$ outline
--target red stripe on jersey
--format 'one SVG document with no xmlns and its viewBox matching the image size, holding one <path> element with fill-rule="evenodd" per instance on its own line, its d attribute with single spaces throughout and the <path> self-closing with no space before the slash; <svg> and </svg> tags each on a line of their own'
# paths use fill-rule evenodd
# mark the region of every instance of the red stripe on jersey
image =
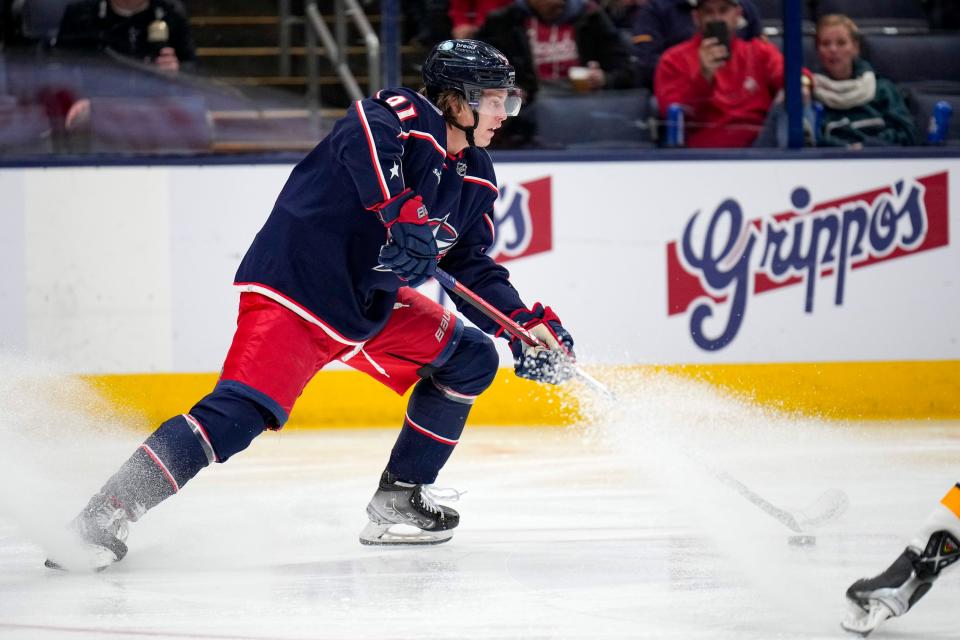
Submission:
<svg viewBox="0 0 960 640">
<path fill-rule="evenodd" d="M 384 199 L 385 200 L 390 198 L 390 191 L 383 174 L 372 133 L 364 111 L 360 101 L 356 101 L 356 109 L 364 130 L 367 140 L 372 162 L 376 172 Z"/>
<path fill-rule="evenodd" d="M 171 473 L 159 457 L 149 446 L 144 443 L 139 446 L 155 463 L 166 477 L 174 490 L 175 493 L 179 492 L 179 486 Z"/>
<path fill-rule="evenodd" d="M 407 424 L 416 431 L 436 441 L 453 446 L 458 445 L 458 440 L 446 438 L 430 431 L 412 421 L 408 414 L 405 415 Z"/>
<path fill-rule="evenodd" d="M 495 239 L 495 226 L 491 217 L 490 214 L 483 214 L 483 218 L 490 228 L 491 236 L 494 241 Z"/>
<path fill-rule="evenodd" d="M 481 185 L 489 188 L 499 195 L 499 192 L 496 186 L 491 182 L 487 180 L 477 177 L 469 175 L 464 177 L 464 182 L 469 182 Z"/>
</svg>

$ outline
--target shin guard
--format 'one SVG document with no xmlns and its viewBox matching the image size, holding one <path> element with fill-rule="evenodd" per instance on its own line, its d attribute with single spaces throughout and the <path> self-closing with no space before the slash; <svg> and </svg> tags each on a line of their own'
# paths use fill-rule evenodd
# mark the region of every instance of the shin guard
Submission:
<svg viewBox="0 0 960 640">
<path fill-rule="evenodd" d="M 235 389 L 219 385 L 216 389 L 193 407 L 190 412 L 167 420 L 152 434 L 106 483 L 101 492 L 116 499 L 132 520 L 136 520 L 146 511 L 178 491 L 203 468 L 214 462 L 225 462 L 229 457 L 242 450 L 270 424 L 275 424 L 276 420 L 268 410 Z"/>
<path fill-rule="evenodd" d="M 431 484 L 453 451 L 463 430 L 471 405 L 448 400 L 429 378 L 417 384 L 410 398 L 402 430 L 394 446 L 387 468 L 390 473 L 406 482 L 416 484 Z"/>
<path fill-rule="evenodd" d="M 167 420 L 147 439 L 108 481 L 101 492 L 113 497 L 120 503 L 131 519 L 135 521 L 146 511 L 180 490 L 184 484 L 212 461 L 206 452 L 212 451 L 208 440 L 204 441 L 195 431 L 199 425 L 192 416 L 184 414 Z"/>
<path fill-rule="evenodd" d="M 495 376 L 499 359 L 492 342 L 477 329 L 466 328 L 453 355 L 430 377 L 417 384 L 410 398 L 403 427 L 391 454 L 387 470 L 402 481 L 417 484 L 431 484 L 452 453 L 460 437 L 475 398 L 491 384 Z"/>
</svg>

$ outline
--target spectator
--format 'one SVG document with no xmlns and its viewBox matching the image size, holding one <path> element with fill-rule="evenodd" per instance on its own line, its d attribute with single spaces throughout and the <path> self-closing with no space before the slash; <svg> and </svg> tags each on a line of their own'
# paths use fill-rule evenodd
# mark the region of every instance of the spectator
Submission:
<svg viewBox="0 0 960 640">
<path fill-rule="evenodd" d="M 764 39 L 741 40 L 736 34 L 736 28 L 743 16 L 739 0 L 698 0 L 692 13 L 697 32 L 692 38 L 667 50 L 657 66 L 654 87 L 661 115 L 665 115 L 670 105 L 676 103 L 683 106 L 687 117 L 686 138 L 689 147 L 745 147 L 753 143 L 761 128 L 773 100 L 783 85 L 783 57 L 775 47 Z M 717 33 L 716 37 L 705 37 L 706 30 Z M 722 43 L 723 39 L 729 40 L 729 46 Z"/>
<path fill-rule="evenodd" d="M 690 0 L 649 0 L 640 3 L 635 12 L 631 30 L 639 84 L 644 87 L 652 88 L 654 72 L 660 57 L 667 49 L 693 37 L 696 30 L 692 15 L 695 3 Z M 737 34 L 743 41 L 758 37 L 762 34 L 761 17 L 752 0 L 741 0 L 742 14 L 737 26 Z"/>
<path fill-rule="evenodd" d="M 473 39 L 480 27 L 484 24 L 487 14 L 511 3 L 511 0 L 450 0 L 449 15 L 452 25 L 452 38 L 457 39 Z"/>
<path fill-rule="evenodd" d="M 183 64 L 190 65 L 195 61 L 195 52 L 185 11 L 179 0 L 79 0 L 67 6 L 62 19 L 56 44 L 57 48 L 107 51 L 155 65 L 161 71 L 177 74 Z"/>
<path fill-rule="evenodd" d="M 579 81 L 578 90 L 592 91 L 633 87 L 634 80 L 629 48 L 604 10 L 592 0 L 517 0 L 516 3 L 491 12 L 475 37 L 492 45 L 504 53 L 516 69 L 516 84 L 523 91 L 526 107 L 517 118 L 511 118 L 505 125 L 499 146 L 526 146 L 532 143 L 535 135 L 534 108 L 536 97 L 541 90 L 557 93 L 570 93 L 574 90 L 569 77 L 571 68 L 581 67 L 585 77 Z"/>
<path fill-rule="evenodd" d="M 831 14 L 819 18 L 816 29 L 816 51 L 823 73 L 814 74 L 814 98 L 824 105 L 819 145 L 849 147 L 907 145 L 917 144 L 917 135 L 911 115 L 896 87 L 888 79 L 876 77 L 870 64 L 860 57 L 860 35 L 856 25 L 847 15 Z"/>
</svg>

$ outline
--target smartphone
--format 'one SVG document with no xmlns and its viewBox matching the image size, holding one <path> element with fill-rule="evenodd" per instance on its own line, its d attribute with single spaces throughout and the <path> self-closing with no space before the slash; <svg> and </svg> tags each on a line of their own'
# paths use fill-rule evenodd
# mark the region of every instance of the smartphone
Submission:
<svg viewBox="0 0 960 640">
<path fill-rule="evenodd" d="M 730 39 L 730 34 L 726 23 L 722 21 L 710 21 L 705 25 L 704 32 L 704 38 L 716 38 L 720 44 L 724 45 L 727 49 L 728 53 L 725 59 L 729 59 Z"/>
</svg>

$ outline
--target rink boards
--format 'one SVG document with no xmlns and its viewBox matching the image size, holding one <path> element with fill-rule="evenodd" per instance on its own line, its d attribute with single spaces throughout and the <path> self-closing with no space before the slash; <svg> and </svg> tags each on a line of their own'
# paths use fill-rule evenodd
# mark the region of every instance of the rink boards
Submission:
<svg viewBox="0 0 960 640">
<path fill-rule="evenodd" d="M 614 385 L 659 370 L 694 376 L 781 407 L 840 417 L 960 417 L 960 250 L 950 231 L 957 229 L 958 158 L 902 158 L 894 159 L 693 161 L 500 162 L 497 166 L 502 197 L 494 213 L 497 238 L 492 252 L 511 269 L 512 280 L 527 301 L 551 304 L 574 334 L 580 359 L 596 374 Z M 266 217 L 291 165 L 254 165 L 17 168 L 0 170 L 0 343 L 71 373 L 83 374 L 149 421 L 184 410 L 213 385 L 234 328 L 237 295 L 230 286 L 237 263 Z M 295 425 L 395 423 L 402 400 L 348 370 L 322 372 L 293 412 Z M 475 420 L 492 424 L 553 423 L 571 419 L 579 404 L 504 374 L 476 410 Z"/>
</svg>

